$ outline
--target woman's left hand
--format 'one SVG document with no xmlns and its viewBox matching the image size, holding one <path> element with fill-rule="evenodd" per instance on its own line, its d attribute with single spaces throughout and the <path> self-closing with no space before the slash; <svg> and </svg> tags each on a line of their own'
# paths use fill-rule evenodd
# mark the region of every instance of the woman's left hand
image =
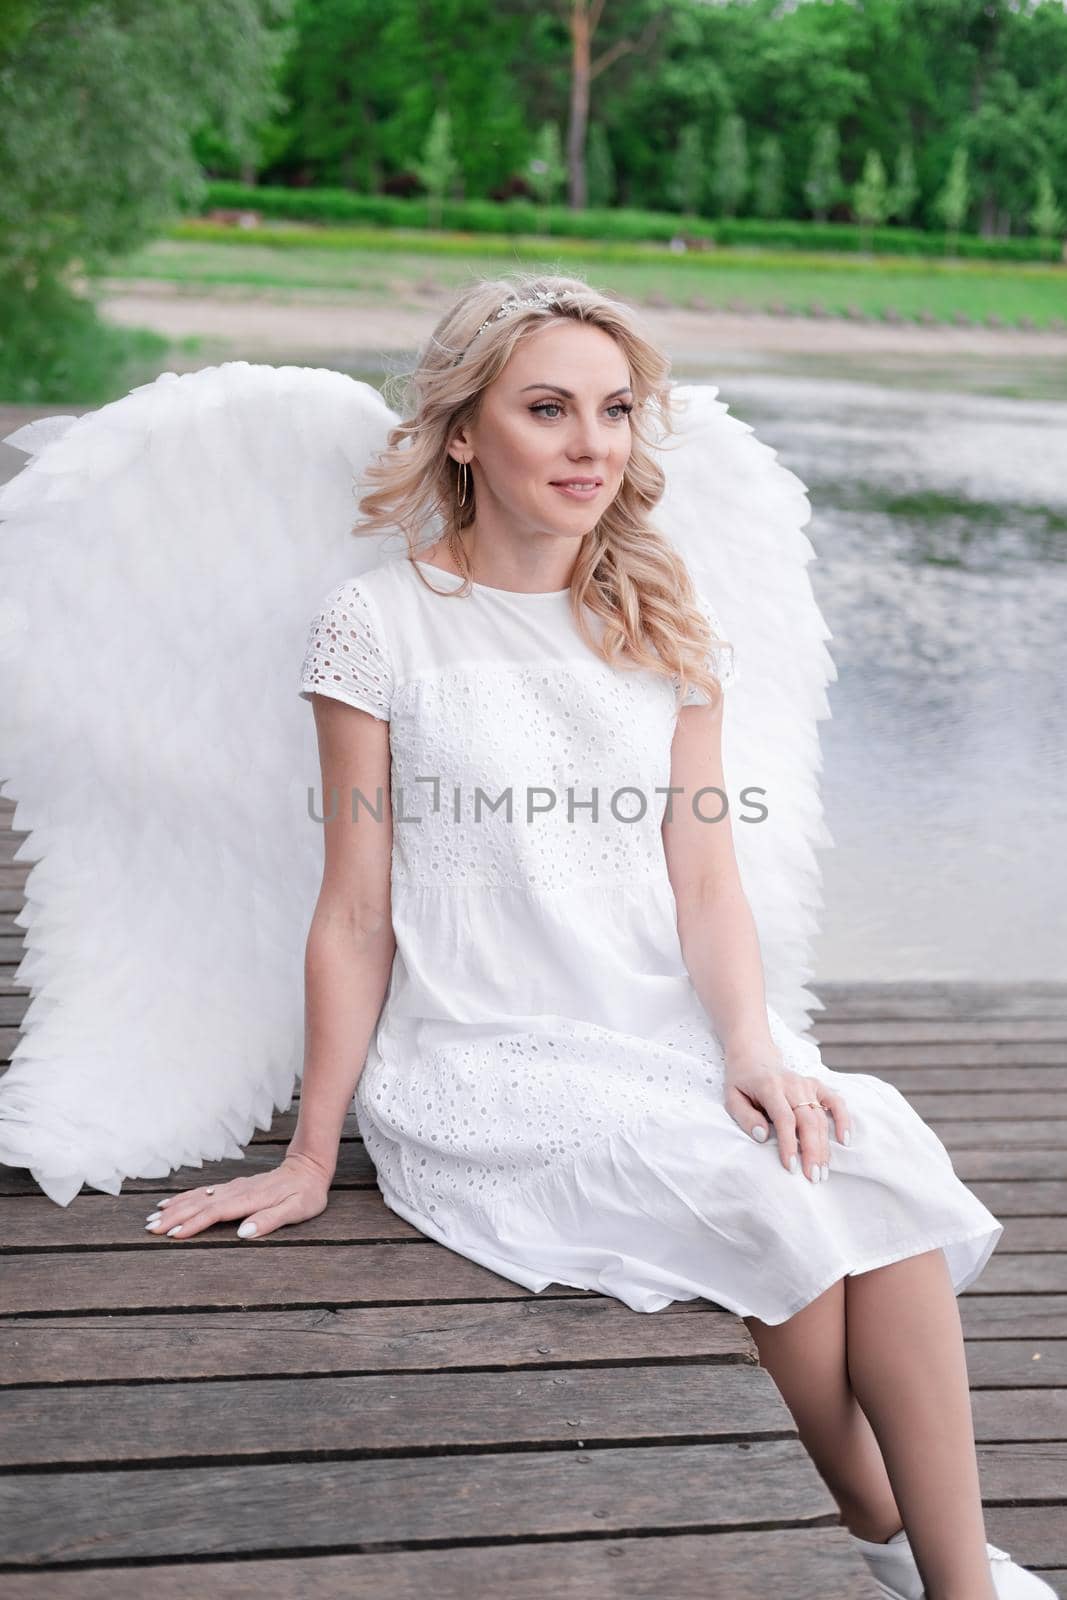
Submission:
<svg viewBox="0 0 1067 1600">
<path fill-rule="evenodd" d="M 845 1098 L 820 1079 L 795 1072 L 783 1065 L 777 1051 L 740 1058 L 726 1058 L 724 1107 L 751 1136 L 761 1141 L 768 1137 L 768 1121 L 774 1126 L 783 1165 L 792 1172 L 800 1166 L 811 1182 L 818 1182 L 829 1175 L 829 1138 L 827 1112 L 832 1114 L 839 1142 L 847 1143 L 852 1131 Z"/>
</svg>

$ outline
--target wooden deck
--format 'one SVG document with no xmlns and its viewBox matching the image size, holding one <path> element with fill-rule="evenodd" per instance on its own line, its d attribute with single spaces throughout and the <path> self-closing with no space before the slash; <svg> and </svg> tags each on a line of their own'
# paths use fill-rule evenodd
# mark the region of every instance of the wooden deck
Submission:
<svg viewBox="0 0 1067 1600">
<path fill-rule="evenodd" d="M 613 1300 L 554 1286 L 537 1297 L 424 1238 L 383 1207 L 354 1125 L 347 1128 L 332 1201 L 322 1217 L 251 1244 L 236 1240 L 232 1224 L 179 1246 L 143 1232 L 154 1196 L 275 1164 L 295 1123 L 291 1111 L 249 1145 L 246 1159 L 126 1184 L 119 1198 L 86 1190 L 66 1209 L 44 1198 L 27 1173 L 0 1166 L 0 1453 L 0 1589 L 7 1600 L 94 1600 L 276 1597 L 280 1600 L 456 1600 L 633 1597 L 716 1600 L 873 1600 L 875 1591 L 740 1319 L 703 1301 L 642 1317 Z M 897 1085 L 947 1144 L 960 1175 L 1006 1224 L 1005 1236 L 978 1283 L 961 1297 L 990 1538 L 1067 1590 L 1067 987 L 821 986 L 820 1042 L 831 1067 L 875 1072 Z M 13 922 L 26 872 L 8 833 L 0 884 L 0 1056 L 7 1060 L 27 997 L 12 986 L 21 940 Z"/>
</svg>

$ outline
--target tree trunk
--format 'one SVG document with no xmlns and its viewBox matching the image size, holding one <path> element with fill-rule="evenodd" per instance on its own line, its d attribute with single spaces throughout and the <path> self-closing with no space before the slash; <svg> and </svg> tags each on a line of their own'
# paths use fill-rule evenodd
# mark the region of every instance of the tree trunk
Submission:
<svg viewBox="0 0 1067 1600">
<path fill-rule="evenodd" d="M 567 145 L 569 203 L 570 209 L 581 210 L 587 206 L 587 189 L 585 154 L 590 96 L 591 31 L 587 0 L 573 0 L 571 9 L 572 64 Z"/>
<path fill-rule="evenodd" d="M 980 197 L 978 230 L 981 237 L 986 238 L 994 238 L 996 231 L 996 205 L 995 198 L 989 189 L 984 189 Z"/>
</svg>

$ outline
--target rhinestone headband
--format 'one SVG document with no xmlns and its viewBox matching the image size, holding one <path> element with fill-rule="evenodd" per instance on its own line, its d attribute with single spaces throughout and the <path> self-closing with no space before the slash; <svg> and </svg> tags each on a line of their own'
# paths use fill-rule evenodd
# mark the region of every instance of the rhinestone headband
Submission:
<svg viewBox="0 0 1067 1600">
<path fill-rule="evenodd" d="M 559 306 L 560 300 L 555 291 L 543 290 L 531 296 L 523 298 L 510 297 L 498 309 L 479 326 L 472 338 L 453 364 L 457 364 L 483 330 L 493 322 L 505 319 L 525 307 L 533 307 L 544 309 Z"/>
</svg>

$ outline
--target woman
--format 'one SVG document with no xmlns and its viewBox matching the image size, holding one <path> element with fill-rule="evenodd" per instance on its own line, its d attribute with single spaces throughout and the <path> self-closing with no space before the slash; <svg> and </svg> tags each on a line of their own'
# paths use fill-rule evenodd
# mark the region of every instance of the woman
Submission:
<svg viewBox="0 0 1067 1600">
<path fill-rule="evenodd" d="M 946 1600 L 1052 1594 L 985 1539 L 957 1294 L 980 1273 L 1003 1228 L 957 1177 L 940 1141 L 892 1086 L 870 1075 L 837 1073 L 767 1005 L 757 929 L 741 883 L 728 813 L 717 822 L 708 794 L 725 792 L 721 745 L 725 689 L 735 676 L 711 597 L 696 591 L 679 556 L 648 519 L 665 482 L 640 428 L 642 407 L 666 396 L 667 361 L 636 332 L 623 308 L 575 278 L 522 278 L 472 284 L 438 325 L 416 368 L 412 418 L 393 431 L 361 504 L 366 528 L 401 527 L 410 549 L 330 591 L 312 622 L 299 688 L 314 708 L 324 791 L 325 867 L 305 960 L 306 1045 L 298 1128 L 276 1171 L 163 1199 L 147 1227 L 179 1241 L 230 1218 L 256 1239 L 324 1210 L 351 1100 L 386 1203 L 429 1236 L 535 1291 L 554 1281 L 613 1294 L 639 1311 L 702 1295 L 742 1316 L 885 1595 Z M 437 510 L 446 532 L 417 558 L 419 534 Z"/>
</svg>

